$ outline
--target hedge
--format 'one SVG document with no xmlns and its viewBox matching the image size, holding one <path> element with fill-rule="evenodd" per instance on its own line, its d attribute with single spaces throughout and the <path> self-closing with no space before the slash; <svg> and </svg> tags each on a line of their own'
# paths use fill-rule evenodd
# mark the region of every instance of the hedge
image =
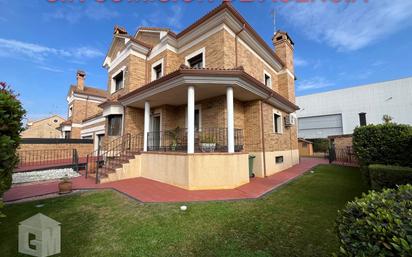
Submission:
<svg viewBox="0 0 412 257">
<path fill-rule="evenodd" d="M 19 145 L 20 139 L 20 134 L 23 129 L 22 123 L 22 119 L 25 113 L 25 111 L 22 106 L 16 95 L 5 82 L 0 82 L 0 199 L 4 192 L 10 188 L 12 180 L 12 172 L 18 162 L 18 157 L 16 151 Z"/>
<path fill-rule="evenodd" d="M 391 166 L 376 164 L 372 165 L 369 165 L 368 169 L 369 169 L 370 182 L 372 189 L 376 190 L 380 190 L 384 188 L 394 188 L 398 185 L 408 184 L 412 184 L 412 168 L 407 167 Z"/>
<path fill-rule="evenodd" d="M 412 126 L 392 123 L 386 123 L 388 124 L 370 125 L 355 128 L 353 136 L 353 148 L 359 160 L 361 166 L 367 166 L 370 164 L 380 164 L 412 167 Z"/>
<path fill-rule="evenodd" d="M 386 189 L 382 192 L 370 191 L 369 195 L 364 194 L 362 198 L 349 202 L 343 210 L 339 211 L 336 223 L 336 229 L 338 237 L 340 241 L 340 255 L 345 256 L 412 256 L 412 185 L 404 185 L 396 189 Z"/>
</svg>

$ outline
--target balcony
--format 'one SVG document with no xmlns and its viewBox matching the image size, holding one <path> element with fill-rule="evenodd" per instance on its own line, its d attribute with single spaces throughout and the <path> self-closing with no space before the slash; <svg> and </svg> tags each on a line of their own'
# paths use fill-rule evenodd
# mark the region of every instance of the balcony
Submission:
<svg viewBox="0 0 412 257">
<path fill-rule="evenodd" d="M 162 131 L 156 131 L 148 132 L 147 145 L 147 151 L 166 152 L 187 152 L 188 132 L 187 128 L 175 128 L 177 129 Z M 200 130 L 195 130 L 194 150 L 198 153 L 223 152 L 228 152 L 228 135 L 227 128 L 203 128 Z M 234 148 L 235 152 L 241 152 L 243 149 L 243 129 L 234 129 Z"/>
</svg>

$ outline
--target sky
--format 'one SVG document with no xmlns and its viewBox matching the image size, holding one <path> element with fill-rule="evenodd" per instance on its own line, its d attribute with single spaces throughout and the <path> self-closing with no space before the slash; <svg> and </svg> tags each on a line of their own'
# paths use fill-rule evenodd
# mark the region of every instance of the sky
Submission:
<svg viewBox="0 0 412 257">
<path fill-rule="evenodd" d="M 0 0 L 0 81 L 6 81 L 19 94 L 29 120 L 42 118 L 54 113 L 67 117 L 67 106 L 66 97 L 70 85 L 76 82 L 75 74 L 78 68 L 87 72 L 86 85 L 107 89 L 107 71 L 101 66 L 111 43 L 113 30 L 116 24 L 126 28 L 133 35 L 139 26 L 154 26 L 169 27 L 175 32 L 181 31 L 215 7 L 219 5 L 221 1 L 211 0 L 161 0 L 11 0 Z M 271 38 L 275 29 L 287 31 L 295 43 L 295 58 L 296 92 L 297 96 L 382 81 L 397 79 L 412 76 L 412 0 L 255 0 L 231 1 L 235 7 L 271 47 Z M 273 21 L 273 9 L 276 14 L 276 25 Z"/>
</svg>

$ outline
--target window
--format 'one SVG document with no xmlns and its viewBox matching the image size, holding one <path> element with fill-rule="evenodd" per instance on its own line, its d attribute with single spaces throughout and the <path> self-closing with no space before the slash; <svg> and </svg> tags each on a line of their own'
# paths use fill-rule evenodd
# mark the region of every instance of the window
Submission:
<svg viewBox="0 0 412 257">
<path fill-rule="evenodd" d="M 195 56 L 188 60 L 189 66 L 192 68 L 202 68 L 203 66 L 203 54 L 201 54 L 203 53 L 199 54 Z"/>
<path fill-rule="evenodd" d="M 366 113 L 359 113 L 360 126 L 366 126 Z"/>
<path fill-rule="evenodd" d="M 195 131 L 201 131 L 202 127 L 201 126 L 202 122 L 201 121 L 201 105 L 196 105 L 195 107 L 194 124 Z M 185 123 L 187 128 L 187 110 L 186 112 L 186 118 Z"/>
<path fill-rule="evenodd" d="M 272 85 L 271 76 L 268 74 L 270 73 L 264 72 L 264 82 L 265 86 L 270 87 L 271 89 Z"/>
<path fill-rule="evenodd" d="M 276 156 L 275 159 L 276 164 L 283 163 L 283 156 Z"/>
<path fill-rule="evenodd" d="M 69 106 L 68 117 L 71 117 L 72 116 L 73 106 L 71 106 L 73 105 Z"/>
<path fill-rule="evenodd" d="M 56 123 L 59 121 L 56 119 L 54 119 L 53 122 Z"/>
<path fill-rule="evenodd" d="M 282 122 L 281 115 L 277 113 L 274 113 L 273 115 L 273 119 L 274 133 L 282 133 Z"/>
<path fill-rule="evenodd" d="M 121 89 L 122 87 L 123 89 L 123 71 L 122 71 L 113 77 L 114 87 L 114 92 L 115 92 Z"/>
<path fill-rule="evenodd" d="M 195 119 L 194 117 L 195 123 L 195 131 L 199 131 L 200 127 L 200 111 L 197 107 L 197 109 L 195 109 Z"/>
<path fill-rule="evenodd" d="M 186 55 L 185 61 L 186 65 L 192 68 L 203 68 L 206 66 L 205 61 L 205 48 L 201 48 L 203 49 L 200 49 L 187 56 Z"/>
<path fill-rule="evenodd" d="M 71 137 L 71 131 L 64 131 L 64 139 L 70 139 Z"/>
<path fill-rule="evenodd" d="M 111 136 L 117 136 L 121 135 L 122 119 L 122 115 L 109 115 L 108 118 L 108 135 Z"/>
<path fill-rule="evenodd" d="M 163 58 L 154 63 L 152 65 L 151 81 L 158 79 L 163 76 Z"/>
<path fill-rule="evenodd" d="M 162 64 L 160 64 L 156 66 L 153 69 L 154 75 L 154 79 L 159 79 L 162 75 Z"/>
</svg>

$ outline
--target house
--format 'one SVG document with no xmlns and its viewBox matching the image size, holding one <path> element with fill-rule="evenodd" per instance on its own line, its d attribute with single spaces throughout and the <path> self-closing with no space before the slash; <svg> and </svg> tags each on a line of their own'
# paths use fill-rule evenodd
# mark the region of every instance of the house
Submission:
<svg viewBox="0 0 412 257">
<path fill-rule="evenodd" d="M 21 137 L 24 138 L 59 138 L 61 137 L 61 133 L 58 128 L 59 128 L 59 125 L 66 120 L 58 115 L 52 115 L 52 116 L 44 118 L 39 120 L 33 121 L 29 121 L 28 120 L 26 129 L 22 132 L 21 133 Z"/>
<path fill-rule="evenodd" d="M 105 131 L 105 120 L 102 116 L 102 110 L 98 105 L 106 101 L 109 95 L 106 90 L 100 89 L 85 85 L 86 72 L 78 70 L 76 76 L 77 83 L 70 86 L 67 96 L 68 108 L 68 117 L 66 121 L 60 124 L 60 128 L 63 138 L 81 139 L 80 138 L 86 139 L 103 138 Z"/>
<path fill-rule="evenodd" d="M 302 157 L 302 156 L 306 157 L 313 156 L 313 143 L 310 141 L 300 138 L 298 138 L 298 142 L 299 156 Z"/>
<path fill-rule="evenodd" d="M 297 97 L 297 103 L 301 109 L 297 113 L 298 117 L 299 137 L 308 139 L 319 138 L 328 138 L 328 136 L 335 136 L 352 134 L 356 126 L 371 124 L 378 124 L 383 123 L 383 115 L 389 115 L 393 122 L 404 124 L 412 124 L 412 115 L 409 113 L 412 108 L 412 77 L 403 79 L 395 80 L 353 87 Z"/>
<path fill-rule="evenodd" d="M 229 2 L 224 2 L 178 34 L 166 28 L 140 27 L 133 36 L 121 27 L 115 26 L 112 42 L 103 65 L 108 70 L 107 100 L 99 104 L 102 115 L 83 120 L 80 132 L 82 136 L 101 120 L 105 119 L 104 143 L 99 150 L 99 159 L 105 163 L 101 166 L 88 170 L 89 176 L 95 176 L 100 183 L 134 177 L 144 177 L 188 189 L 215 189 L 234 188 L 249 182 L 248 163 L 249 154 L 256 155 L 253 170 L 257 177 L 268 176 L 297 164 L 299 157 L 295 112 L 299 107 L 295 104 L 294 71 L 294 43 L 286 32 L 278 31 L 272 38 L 273 46 L 268 45 Z M 92 124 L 87 129 L 84 124 Z"/>
</svg>

